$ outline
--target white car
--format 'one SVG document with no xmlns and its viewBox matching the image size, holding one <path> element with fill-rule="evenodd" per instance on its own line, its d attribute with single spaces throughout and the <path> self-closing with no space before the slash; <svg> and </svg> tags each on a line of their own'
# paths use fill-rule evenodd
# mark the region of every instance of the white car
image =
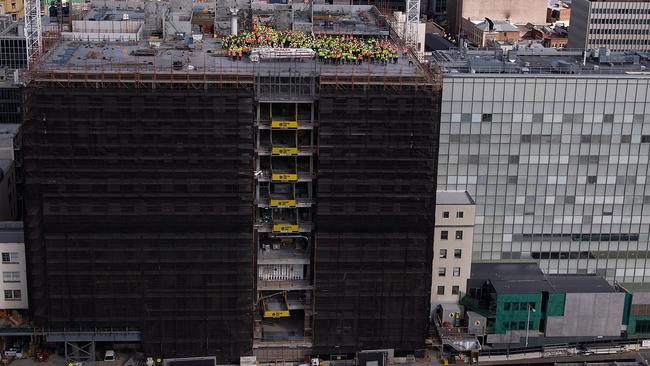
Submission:
<svg viewBox="0 0 650 366">
<path fill-rule="evenodd" d="M 115 352 L 114 350 L 108 350 L 105 352 L 104 361 L 108 361 L 110 362 L 112 361 L 116 361 L 116 357 Z"/>
</svg>

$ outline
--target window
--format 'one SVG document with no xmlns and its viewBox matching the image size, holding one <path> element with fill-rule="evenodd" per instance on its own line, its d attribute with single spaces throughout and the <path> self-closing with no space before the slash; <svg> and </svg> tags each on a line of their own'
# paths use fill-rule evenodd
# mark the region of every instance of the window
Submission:
<svg viewBox="0 0 650 366">
<path fill-rule="evenodd" d="M 504 311 L 509 311 L 511 307 L 511 304 L 509 302 L 505 302 L 504 305 Z"/>
<path fill-rule="evenodd" d="M 2 255 L 2 262 L 5 263 L 17 263 L 18 261 L 18 253 L 16 252 L 3 252 Z"/>
<path fill-rule="evenodd" d="M 650 320 L 637 320 L 636 323 L 636 329 L 637 333 L 650 333 Z"/>
<path fill-rule="evenodd" d="M 454 258 L 460 259 L 462 256 L 462 249 L 455 249 L 454 252 Z"/>
<path fill-rule="evenodd" d="M 641 143 L 650 143 L 650 135 L 642 135 L 641 138 Z"/>
<path fill-rule="evenodd" d="M 447 258 L 447 249 L 440 249 L 439 254 L 439 258 L 443 259 L 446 258 Z"/>
<path fill-rule="evenodd" d="M 518 324 L 518 329 L 522 330 L 525 329 L 526 326 L 526 322 L 524 321 L 519 321 Z"/>
<path fill-rule="evenodd" d="M 460 277 L 460 267 L 454 267 L 453 270 L 453 276 L 456 277 Z"/>
<path fill-rule="evenodd" d="M 514 311 L 518 311 L 519 309 L 519 304 L 518 302 L 514 302 L 513 304 L 512 302 L 512 310 Z"/>
<path fill-rule="evenodd" d="M 452 292 L 451 290 L 452 295 L 458 295 L 459 293 L 459 286 L 452 286 Z"/>
<path fill-rule="evenodd" d="M 3 272 L 3 282 L 19 282 L 20 280 L 20 272 Z"/>
<path fill-rule="evenodd" d="M 6 300 L 21 300 L 21 291 L 19 290 L 4 290 L 5 301 Z"/>
<path fill-rule="evenodd" d="M 446 268 L 444 267 L 440 267 L 438 273 L 439 277 L 443 277 L 446 276 Z"/>
<path fill-rule="evenodd" d="M 443 286 L 437 286 L 437 295 L 444 295 L 444 291 L 445 287 Z"/>
<path fill-rule="evenodd" d="M 482 114 L 482 122 L 492 122 L 492 114 Z"/>
<path fill-rule="evenodd" d="M 464 216 L 464 212 L 460 211 L 459 210 L 456 214 L 456 218 L 463 218 Z"/>
<path fill-rule="evenodd" d="M 443 214 L 443 218 L 447 219 L 448 217 L 449 219 L 449 213 L 448 211 L 444 211 Z"/>
<path fill-rule="evenodd" d="M 448 238 L 448 231 L 441 231 L 441 240 L 447 240 Z"/>
<path fill-rule="evenodd" d="M 458 230 L 455 234 L 455 238 L 458 240 L 462 240 L 463 238 L 463 231 Z"/>
<path fill-rule="evenodd" d="M 595 176 L 587 176 L 587 183 L 590 184 L 596 184 L 597 182 L 597 177 Z"/>
<path fill-rule="evenodd" d="M 535 303 L 533 302 L 529 302 L 528 305 L 532 312 L 532 310 L 535 310 Z"/>
</svg>

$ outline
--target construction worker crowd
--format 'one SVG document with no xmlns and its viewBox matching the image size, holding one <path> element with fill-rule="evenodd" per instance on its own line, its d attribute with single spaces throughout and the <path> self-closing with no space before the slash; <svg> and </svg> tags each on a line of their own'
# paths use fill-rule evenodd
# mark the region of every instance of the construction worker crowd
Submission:
<svg viewBox="0 0 650 366">
<path fill-rule="evenodd" d="M 243 56 L 249 54 L 253 48 L 261 47 L 282 48 L 305 48 L 314 50 L 321 62 L 335 64 L 360 64 L 366 61 L 372 63 L 386 64 L 399 62 L 398 48 L 385 39 L 371 38 L 361 38 L 350 36 L 313 36 L 305 33 L 287 30 L 283 31 L 278 31 L 264 24 L 254 24 L 252 31 L 243 33 L 239 35 L 230 35 L 223 38 L 222 42 L 223 48 L 228 49 L 228 56 L 235 60 L 242 60 Z M 406 48 L 402 48 L 402 53 L 405 58 L 408 52 Z"/>
</svg>

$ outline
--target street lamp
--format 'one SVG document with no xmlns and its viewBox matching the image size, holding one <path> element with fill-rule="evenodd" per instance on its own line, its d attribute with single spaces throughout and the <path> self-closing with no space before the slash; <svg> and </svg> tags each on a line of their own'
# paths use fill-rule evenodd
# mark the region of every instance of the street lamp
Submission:
<svg viewBox="0 0 650 366">
<path fill-rule="evenodd" d="M 525 348 L 529 347 L 528 346 L 529 331 L 530 319 L 530 314 L 532 309 L 532 312 L 535 312 L 535 308 L 530 305 L 530 303 L 529 302 L 528 307 L 527 318 L 526 329 Z"/>
</svg>

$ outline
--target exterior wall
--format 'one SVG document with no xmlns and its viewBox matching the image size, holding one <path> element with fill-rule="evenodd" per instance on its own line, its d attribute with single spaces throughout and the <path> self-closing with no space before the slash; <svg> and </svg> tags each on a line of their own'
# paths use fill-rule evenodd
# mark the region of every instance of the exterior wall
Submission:
<svg viewBox="0 0 650 366">
<path fill-rule="evenodd" d="M 407 87 L 398 91 L 386 91 L 383 86 L 349 85 L 344 98 L 338 87 L 321 83 L 318 110 L 318 177 L 315 194 L 317 202 L 314 260 L 314 297 L 313 354 L 353 353 L 361 349 L 382 349 L 411 350 L 424 348 L 431 303 L 431 282 L 435 203 L 435 181 L 440 96 L 438 91 Z M 411 140 L 411 134 L 418 135 L 418 140 Z"/>
<path fill-rule="evenodd" d="M 515 24 L 524 24 L 531 23 L 537 25 L 546 23 L 546 15 L 548 4 L 547 0 L 449 0 L 447 4 L 447 15 L 450 33 L 455 35 L 461 30 L 461 18 L 468 18 L 474 20 L 482 20 L 486 17 L 495 20 L 509 20 Z"/>
<path fill-rule="evenodd" d="M 546 308 L 545 316 L 564 316 L 564 309 L 565 305 L 566 295 L 562 293 L 551 293 L 550 292 Z"/>
<path fill-rule="evenodd" d="M 5 160 L 0 161 L 2 176 L 0 183 L 0 220 L 14 220 L 18 218 L 16 188 L 15 165 L 13 161 Z"/>
<path fill-rule="evenodd" d="M 476 224 L 474 238 L 474 258 L 480 260 L 537 258 L 545 273 L 593 273 L 622 282 L 650 281 L 650 262 L 646 258 L 650 229 L 650 182 L 648 171 L 650 147 L 650 79 L 626 77 L 566 77 L 555 75 L 548 77 L 473 75 L 445 75 L 443 86 L 438 183 L 439 190 L 467 190 L 476 201 Z"/>
<path fill-rule="evenodd" d="M 447 9 L 447 0 L 429 0 L 427 4 L 427 8 L 430 14 L 438 15 L 442 15 L 446 13 Z"/>
<path fill-rule="evenodd" d="M 601 1 L 575 0 L 572 4 L 571 26 L 569 30 L 569 48 L 585 48 L 592 49 L 602 47 L 606 47 L 613 50 L 627 50 L 631 49 L 650 50 L 650 1 Z"/>
<path fill-rule="evenodd" d="M 647 334 L 649 333 L 645 327 L 639 327 L 640 322 L 650 322 L 650 315 L 631 315 L 629 319 L 629 323 L 626 331 L 630 334 Z"/>
<path fill-rule="evenodd" d="M 457 303 L 461 292 L 466 292 L 467 281 L 471 271 L 473 232 L 475 210 L 474 205 L 469 204 L 465 205 L 436 205 L 433 264 L 431 298 L 431 311 L 435 311 L 435 306 L 442 303 Z M 460 240 L 455 239 L 455 231 L 462 231 L 464 237 Z M 441 231 L 447 231 L 449 240 L 441 240 Z M 444 295 L 438 295 L 438 286 L 444 286 Z M 445 268 L 445 276 L 439 276 L 439 268 Z M 454 276 L 454 268 L 460 268 L 460 276 Z M 458 286 L 459 293 L 452 293 L 452 286 Z M 463 218 L 456 218 L 456 212 L 463 212 Z M 460 258 L 455 258 L 455 250 L 460 250 Z M 446 258 L 442 258 L 441 249 L 446 251 Z M 444 212 L 449 212 L 449 218 L 442 217 Z"/>
<path fill-rule="evenodd" d="M 568 38 L 566 37 L 548 37 L 543 39 L 543 46 L 549 48 L 563 48 L 567 47 L 568 43 Z"/>
<path fill-rule="evenodd" d="M 70 40 L 95 41 L 137 41 L 142 39 L 143 26 L 141 21 L 90 21 L 82 20 L 78 21 L 73 21 L 73 32 L 62 32 L 63 39 Z"/>
<path fill-rule="evenodd" d="M 0 85 L 0 124 L 20 124 L 22 121 L 21 111 L 22 103 L 22 92 L 20 88 L 8 86 L 7 88 Z M 10 57 L 10 55 L 2 53 L 7 49 L 3 49 L 2 44 L 2 40 L 0 40 L 0 66 L 3 66 L 4 56 Z M 5 153 L 0 151 L 0 158 L 4 158 Z M 4 150 L 5 148 L 4 144 L 0 144 L 0 150 Z M 16 64 L 13 66 L 23 66 L 20 64 Z M 13 145 L 12 147 L 12 154 L 13 152 Z"/>
<path fill-rule="evenodd" d="M 478 46 L 483 46 L 484 42 L 483 32 L 479 29 L 468 19 L 462 17 L 461 22 L 462 26 L 461 27 L 461 32 L 468 40 L 471 43 Z"/>
<path fill-rule="evenodd" d="M 571 15 L 571 8 L 566 8 L 563 7 L 559 8 L 548 8 L 547 11 L 547 20 L 546 18 L 547 23 L 552 23 L 559 22 L 564 23 L 567 27 L 570 21 Z"/>
<path fill-rule="evenodd" d="M 8 240 L 3 238 L 0 244 L 0 251 L 3 255 L 0 259 L 0 275 L 3 275 L 0 279 L 0 309 L 28 309 L 28 303 L 27 280 L 26 265 L 25 246 L 23 240 Z M 19 228 L 15 239 L 22 238 L 22 225 L 17 223 Z M 20 291 L 20 299 L 12 298 L 16 295 L 15 291 Z M 11 295 L 8 297 L 6 291 L 12 291 Z M 8 255 L 9 261 L 4 261 Z M 3 231 L 7 229 L 0 229 Z"/>
<path fill-rule="evenodd" d="M 648 333 L 647 327 L 639 328 L 639 321 L 645 321 L 650 322 L 650 292 L 633 292 L 631 295 L 627 332 L 631 334 L 640 333 Z"/>
<path fill-rule="evenodd" d="M 568 48 L 583 49 L 587 48 L 587 38 L 589 26 L 589 19 L 591 15 L 591 2 L 588 0 L 576 0 L 572 2 L 572 7 L 570 25 L 568 29 Z"/>
<path fill-rule="evenodd" d="M 520 40 L 520 32 L 516 31 L 517 32 L 494 32 L 484 33 L 484 38 L 483 43 L 480 47 L 486 47 L 489 41 L 506 42 L 515 42 Z"/>
<path fill-rule="evenodd" d="M 11 15 L 15 20 L 19 20 L 24 18 L 24 4 L 23 0 L 0 0 L 0 6 L 3 10 L 0 14 L 7 14 Z"/>
<path fill-rule="evenodd" d="M 526 330 L 525 323 L 528 319 L 529 314 L 528 307 L 531 303 L 535 304 L 530 308 L 536 311 L 530 311 L 530 321 L 529 330 L 538 330 L 540 325 L 540 320 L 542 317 L 541 310 L 542 297 L 541 293 L 533 293 L 529 294 L 502 294 L 497 296 L 496 309 L 496 316 L 494 326 L 494 330 L 489 333 L 505 334 L 508 331 Z"/>
<path fill-rule="evenodd" d="M 620 336 L 624 309 L 625 293 L 570 293 L 566 294 L 566 300 L 564 310 L 564 316 L 551 316 L 547 317 L 546 328 L 545 332 L 547 337 L 563 337 Z"/>
<path fill-rule="evenodd" d="M 30 314 L 35 326 L 54 330 L 75 329 L 136 329 L 142 332 L 144 352 L 162 357 L 180 357 L 213 354 L 222 362 L 232 361 L 252 349 L 254 262 L 252 229 L 253 185 L 253 89 L 242 86 L 238 89 L 210 87 L 197 91 L 177 84 L 178 89 L 138 89 L 127 86 L 96 89 L 90 86 L 63 88 L 33 81 L 28 90 L 26 122 L 22 125 L 25 181 L 25 234 L 29 265 Z"/>
</svg>

